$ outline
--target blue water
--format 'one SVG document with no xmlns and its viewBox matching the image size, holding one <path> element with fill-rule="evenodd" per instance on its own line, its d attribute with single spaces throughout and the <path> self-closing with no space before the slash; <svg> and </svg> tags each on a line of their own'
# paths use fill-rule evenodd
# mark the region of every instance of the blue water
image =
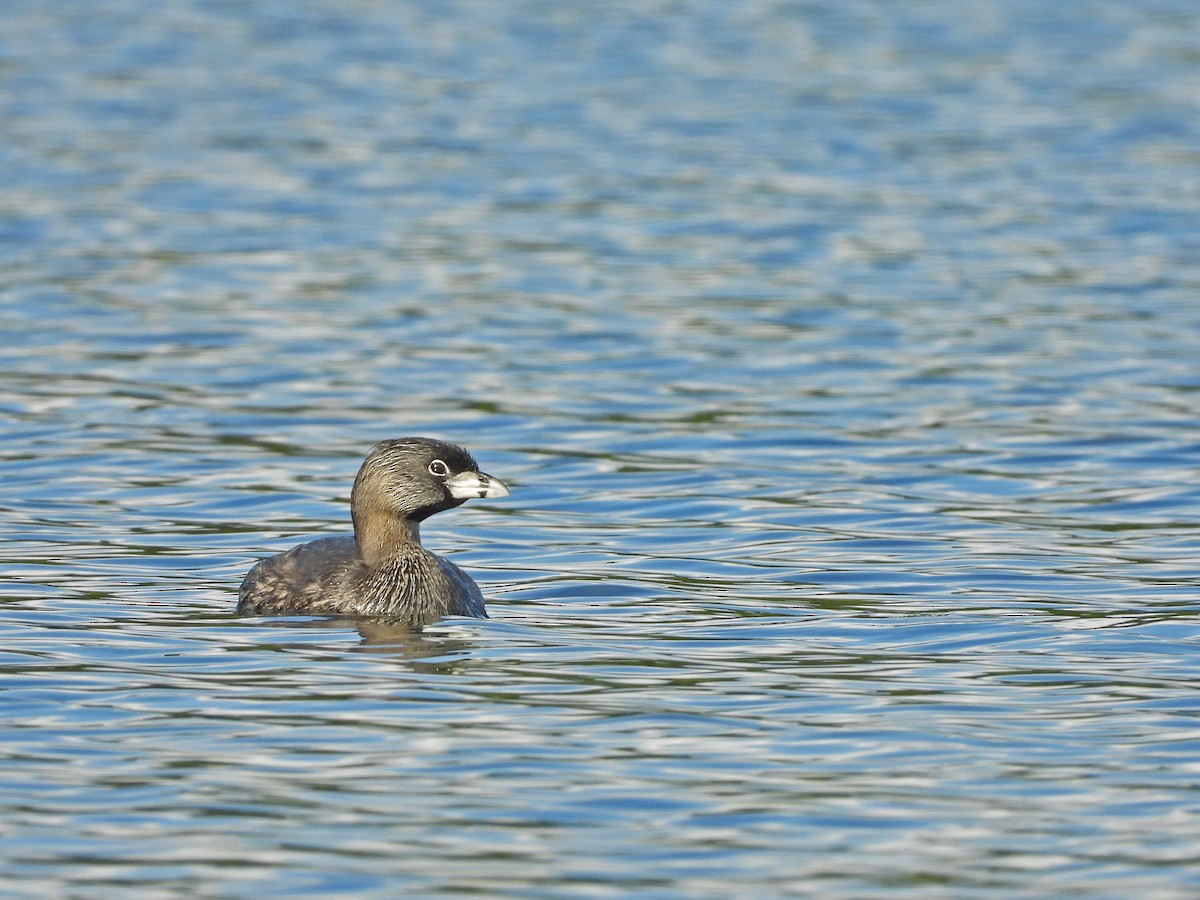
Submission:
<svg viewBox="0 0 1200 900">
<path fill-rule="evenodd" d="M 337 895 L 983 897 L 1200 895 L 1200 479 L 1200 8 L 1185 0 L 937 3 L 813 2 L 175 2 L 13 2 L 0 15 L 0 895 L 16 897 Z M 424 540 L 474 574 L 489 599 L 490 620 L 447 620 L 418 635 L 340 621 L 236 618 L 236 584 L 257 558 L 348 525 L 349 484 L 372 442 L 423 433 L 465 443 L 514 493 L 430 519 Z"/>
</svg>

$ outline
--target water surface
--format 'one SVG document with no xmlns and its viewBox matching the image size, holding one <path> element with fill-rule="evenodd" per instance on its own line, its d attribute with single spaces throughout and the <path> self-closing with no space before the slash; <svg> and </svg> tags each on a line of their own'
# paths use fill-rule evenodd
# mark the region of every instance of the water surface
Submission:
<svg viewBox="0 0 1200 900">
<path fill-rule="evenodd" d="M 1199 16 L 1191 3 L 771 3 L 143 3 L 104 4 L 11 2 L 0 15 L 0 600 L 3 890 L 15 897 L 487 894 L 495 896 L 1194 896 L 1200 889 L 1197 421 L 1200 417 Z M 235 587 L 254 560 L 319 534 L 345 531 L 352 475 L 374 440 L 425 433 L 465 443 L 514 493 L 430 519 L 424 539 L 472 572 L 488 594 L 491 620 L 447 620 L 417 636 L 345 622 L 235 618 Z"/>
</svg>

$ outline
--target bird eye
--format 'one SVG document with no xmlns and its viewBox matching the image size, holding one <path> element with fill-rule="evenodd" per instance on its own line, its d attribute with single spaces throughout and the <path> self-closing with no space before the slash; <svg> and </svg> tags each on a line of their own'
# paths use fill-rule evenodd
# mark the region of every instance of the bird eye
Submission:
<svg viewBox="0 0 1200 900">
<path fill-rule="evenodd" d="M 435 459 L 428 465 L 428 471 L 435 476 L 440 477 L 446 477 L 449 473 L 449 469 L 446 463 L 439 459 Z"/>
</svg>

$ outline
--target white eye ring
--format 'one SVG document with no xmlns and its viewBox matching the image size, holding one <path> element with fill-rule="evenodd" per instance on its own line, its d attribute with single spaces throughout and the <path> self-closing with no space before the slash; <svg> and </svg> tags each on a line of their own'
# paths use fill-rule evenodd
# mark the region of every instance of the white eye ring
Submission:
<svg viewBox="0 0 1200 900">
<path fill-rule="evenodd" d="M 433 475 L 439 477 L 444 477 L 449 475 L 449 469 L 446 463 L 439 459 L 435 459 L 428 465 L 428 471 Z"/>
</svg>

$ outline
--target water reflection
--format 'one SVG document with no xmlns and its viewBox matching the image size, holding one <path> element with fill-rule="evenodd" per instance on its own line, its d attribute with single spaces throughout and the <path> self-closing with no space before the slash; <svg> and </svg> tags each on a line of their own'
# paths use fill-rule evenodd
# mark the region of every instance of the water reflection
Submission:
<svg viewBox="0 0 1200 900">
<path fill-rule="evenodd" d="M 422 629 L 389 619 L 332 617 L 299 621 L 291 620 L 288 626 L 356 631 L 361 638 L 359 649 L 365 652 L 394 658 L 410 664 L 414 671 L 425 671 L 441 674 L 452 674 L 460 668 L 460 661 L 473 642 L 448 637 L 444 634 L 430 636 Z"/>
</svg>

